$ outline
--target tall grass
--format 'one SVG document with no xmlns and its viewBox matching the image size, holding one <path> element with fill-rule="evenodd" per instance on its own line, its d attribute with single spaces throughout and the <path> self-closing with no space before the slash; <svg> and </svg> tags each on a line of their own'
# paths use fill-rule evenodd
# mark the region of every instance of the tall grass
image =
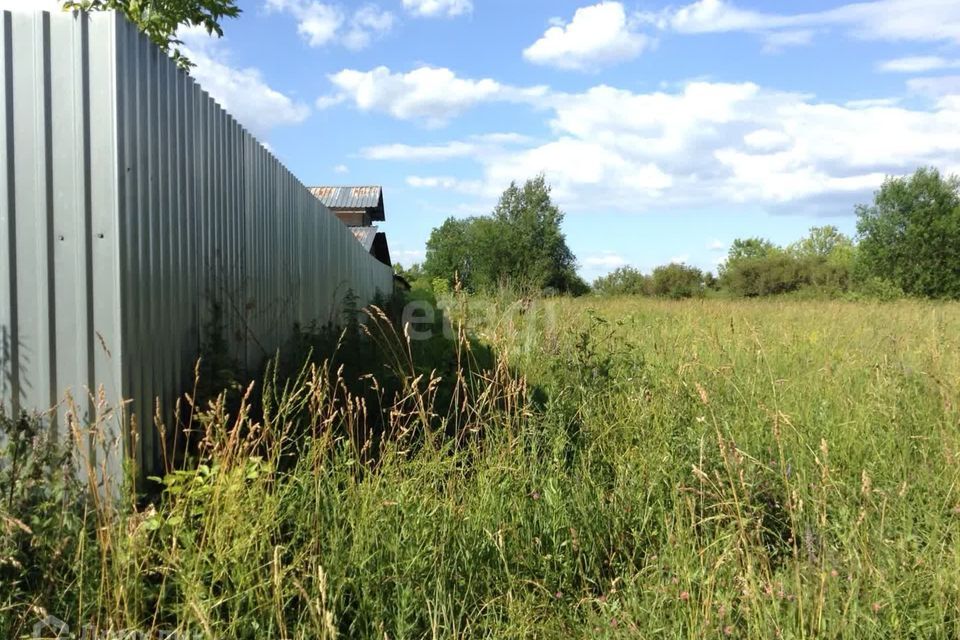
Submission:
<svg viewBox="0 0 960 640">
<path fill-rule="evenodd" d="M 463 302 L 449 310 L 460 328 L 442 366 L 434 366 L 381 315 L 367 323 L 368 339 L 385 356 L 359 393 L 341 369 L 314 360 L 291 377 L 269 376 L 262 406 L 214 404 L 196 418 L 202 435 L 199 464 L 167 474 L 162 497 L 144 507 L 132 499 L 94 509 L 68 489 L 51 498 L 27 500 L 23 481 L 4 491 L 0 569 L 0 635 L 17 638 L 45 613 L 100 629 L 174 629 L 215 638 L 685 637 L 820 638 L 960 637 L 960 306 L 906 301 L 885 305 L 833 302 L 591 300 L 513 301 L 504 298 Z M 19 580 L 10 560 L 46 576 Z M 477 340 L 491 346 L 496 359 L 475 358 Z M 80 515 L 73 524 L 42 523 L 65 514 Z M 59 529 L 70 536 L 60 552 L 53 542 Z"/>
</svg>

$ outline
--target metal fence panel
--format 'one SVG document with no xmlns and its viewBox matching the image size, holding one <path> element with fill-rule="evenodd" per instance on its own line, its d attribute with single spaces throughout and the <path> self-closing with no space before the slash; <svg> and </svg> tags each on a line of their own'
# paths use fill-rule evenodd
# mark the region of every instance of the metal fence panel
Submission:
<svg viewBox="0 0 960 640">
<path fill-rule="evenodd" d="M 10 404 L 9 409 L 16 412 L 20 403 L 19 394 L 12 391 L 19 386 L 17 376 L 19 355 L 12 337 L 17 333 L 16 312 L 13 306 L 16 296 L 14 277 L 16 261 L 16 247 L 14 233 L 16 212 L 13 197 L 16 191 L 14 183 L 13 127 L 12 50 L 12 15 L 8 12 L 0 13 L 0 72 L 2 76 L 0 87 L 0 173 L 0 261 L 3 271 L 0 281 L 0 352 L 0 390 L 4 399 Z"/>
<path fill-rule="evenodd" d="M 0 294 L 0 386 L 4 411 L 48 410 L 63 430 L 74 408 L 83 422 L 92 422 L 111 405 L 117 417 L 97 424 L 112 451 L 87 451 L 110 478 L 121 475 L 121 449 L 143 472 L 156 469 L 164 446 L 153 424 L 154 415 L 171 428 L 176 399 L 192 385 L 193 367 L 217 305 L 229 355 L 242 365 L 257 367 L 286 343 L 295 326 L 340 319 L 343 296 L 352 289 L 362 304 L 392 288 L 392 270 L 371 257 L 355 238 L 274 156 L 128 22 L 112 13 L 88 15 L 0 12 Z"/>
</svg>

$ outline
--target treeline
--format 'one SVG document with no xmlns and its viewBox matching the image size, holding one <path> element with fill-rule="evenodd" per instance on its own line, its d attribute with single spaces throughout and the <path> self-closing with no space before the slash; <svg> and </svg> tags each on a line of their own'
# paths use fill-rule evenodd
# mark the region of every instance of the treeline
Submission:
<svg viewBox="0 0 960 640">
<path fill-rule="evenodd" d="M 715 294 L 739 297 L 755 297 L 787 294 L 817 296 L 858 296 L 888 299 L 906 295 L 936 298 L 960 298 L 960 177 L 942 175 L 934 168 L 921 168 L 908 177 L 889 177 L 875 194 L 873 202 L 856 206 L 857 237 L 849 237 L 833 226 L 813 227 L 805 238 L 787 246 L 780 246 L 759 237 L 735 239 L 716 275 L 686 264 L 661 265 L 647 275 L 634 267 L 622 267 L 594 281 L 592 291 L 600 295 L 638 295 L 685 298 Z M 576 260 L 560 230 L 563 214 L 550 200 L 550 189 L 542 175 L 520 187 L 513 183 L 504 193 L 492 215 L 462 219 L 451 218 L 430 234 L 425 264 L 404 272 L 407 277 L 438 292 L 456 285 L 470 291 L 488 291 L 504 286 L 532 294 L 545 291 L 581 295 L 592 290 L 576 273 Z"/>
<path fill-rule="evenodd" d="M 732 295 L 748 297 L 782 294 L 810 288 L 826 295 L 849 291 L 853 282 L 855 247 L 853 240 L 832 226 L 811 228 L 809 236 L 787 247 L 780 247 L 762 238 L 736 239 L 731 247 L 725 263 L 720 266 L 718 277 L 686 264 L 672 264 L 658 267 L 648 275 L 633 267 L 623 267 L 595 281 L 592 288 L 601 295 L 644 295 L 675 298 L 697 297 L 712 291 L 725 291 Z"/>
<path fill-rule="evenodd" d="M 677 299 L 702 296 L 707 290 L 716 289 L 716 281 L 712 274 L 685 264 L 672 263 L 658 267 L 648 275 L 632 267 L 621 267 L 607 275 L 596 279 L 592 285 L 594 292 L 603 295 L 640 295 L 664 297 Z"/>
<path fill-rule="evenodd" d="M 716 277 L 691 266 L 675 264 L 656 268 L 649 276 L 631 267 L 623 267 L 593 282 L 594 291 L 603 295 L 646 295 L 676 298 L 700 296 L 716 290 L 737 297 L 754 297 L 787 294 L 808 294 L 812 296 L 850 295 L 877 298 L 893 298 L 905 295 L 939 298 L 960 298 L 960 180 L 956 176 L 944 177 L 936 169 L 922 168 L 909 177 L 887 178 L 871 204 L 857 206 L 857 238 L 848 237 L 833 226 L 813 227 L 806 237 L 786 247 L 778 246 L 768 240 L 754 237 L 734 241 Z"/>
</svg>

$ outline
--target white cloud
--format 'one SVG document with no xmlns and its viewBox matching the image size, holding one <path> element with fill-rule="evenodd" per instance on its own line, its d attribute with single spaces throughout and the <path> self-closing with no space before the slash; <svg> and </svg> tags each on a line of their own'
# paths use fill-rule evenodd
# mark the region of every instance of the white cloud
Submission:
<svg viewBox="0 0 960 640">
<path fill-rule="evenodd" d="M 411 14 L 422 17 L 454 17 L 472 12 L 473 8 L 472 0 L 403 0 L 403 6 Z"/>
<path fill-rule="evenodd" d="M 479 168 L 479 177 L 416 178 L 408 183 L 424 188 L 443 188 L 476 195 L 489 203 L 513 180 L 522 180 L 544 171 L 559 203 L 569 211 L 642 211 L 725 206 L 804 213 L 850 213 L 852 203 L 866 200 L 887 174 L 904 174 L 921 165 L 935 165 L 949 172 L 960 167 L 960 87 L 925 108 L 907 108 L 887 99 L 859 101 L 853 105 L 819 101 L 809 95 L 767 89 L 752 83 L 691 82 L 676 90 L 638 93 L 602 85 L 580 93 L 547 93 L 536 100 L 536 107 L 548 112 L 549 139 L 524 141 L 513 146 L 491 145 L 477 154 L 470 139 L 423 147 L 389 145 L 370 153 L 382 159 L 405 161 L 459 157 L 472 159 Z M 952 86 L 944 79 L 940 96 Z"/>
<path fill-rule="evenodd" d="M 884 61 L 878 65 L 878 69 L 885 72 L 904 73 L 920 73 L 929 71 L 960 68 L 960 59 L 948 59 L 938 56 L 911 56 Z"/>
<path fill-rule="evenodd" d="M 578 261 L 580 274 L 588 280 L 592 281 L 599 277 L 603 276 L 619 268 L 629 266 L 630 262 L 625 257 L 614 251 L 607 251 L 590 254 Z"/>
<path fill-rule="evenodd" d="M 338 164 L 333 169 L 335 174 L 345 174 L 349 173 L 349 167 L 344 164 Z"/>
<path fill-rule="evenodd" d="M 902 101 L 899 97 L 894 98 L 876 98 L 845 101 L 842 106 L 852 109 L 859 109 L 879 107 L 893 107 L 897 105 Z"/>
<path fill-rule="evenodd" d="M 472 140 L 484 143 L 493 144 L 522 144 L 531 142 L 531 138 L 523 134 L 515 133 L 489 133 L 472 136 Z"/>
<path fill-rule="evenodd" d="M 501 84 L 491 79 L 460 79 L 448 68 L 420 67 L 407 73 L 393 73 L 388 67 L 382 66 L 366 72 L 346 69 L 328 77 L 337 90 L 334 95 L 322 97 L 316 102 L 319 109 L 350 100 L 359 110 L 387 113 L 400 120 L 420 120 L 431 126 L 442 126 L 451 118 L 480 103 L 497 101 L 530 102 L 546 94 L 546 89 L 542 87 L 520 89 Z"/>
<path fill-rule="evenodd" d="M 338 8 L 314 2 L 304 6 L 304 11 L 297 13 L 298 23 L 298 31 L 307 41 L 311 47 L 317 47 L 325 45 L 333 39 L 343 23 L 344 19 L 342 14 Z"/>
<path fill-rule="evenodd" d="M 788 47 L 809 45 L 812 42 L 816 32 L 810 29 L 775 31 L 764 36 L 764 45 L 763 50 L 767 53 L 777 53 Z"/>
<path fill-rule="evenodd" d="M 426 256 L 426 251 L 423 249 L 406 249 L 401 247 L 391 247 L 390 253 L 393 260 L 394 265 L 400 265 L 408 268 L 418 264 L 422 264 Z"/>
<path fill-rule="evenodd" d="M 727 248 L 727 244 L 719 240 L 715 239 L 708 243 L 706 246 L 709 250 L 714 251 L 723 251 Z"/>
<path fill-rule="evenodd" d="M 690 259 L 690 254 L 685 253 L 679 255 L 673 256 L 669 259 L 668 264 L 687 264 Z"/>
<path fill-rule="evenodd" d="M 744 136 L 744 142 L 747 147 L 759 151 L 772 151 L 781 150 L 789 146 L 791 139 L 789 135 L 782 131 L 771 129 L 758 129 L 749 133 Z"/>
<path fill-rule="evenodd" d="M 361 156 L 368 159 L 433 162 L 457 158 L 474 157 L 500 152 L 505 146 L 529 143 L 530 137 L 514 133 L 492 133 L 472 136 L 466 141 L 455 141 L 437 145 L 422 145 L 392 144 L 367 147 L 360 151 Z"/>
<path fill-rule="evenodd" d="M 449 176 L 421 176 L 411 175 L 406 178 L 406 183 L 410 186 L 416 188 L 421 188 L 442 189 L 456 191 L 465 194 L 477 196 L 484 196 L 486 187 L 480 180 L 466 180 Z M 486 206 L 478 208 L 465 207 L 475 213 Z"/>
<path fill-rule="evenodd" d="M 523 54 L 528 61 L 539 64 L 574 70 L 592 70 L 607 65 L 635 58 L 654 42 L 648 36 L 637 30 L 638 24 L 629 18 L 621 2 L 606 2 L 578 9 L 569 23 L 551 26 L 542 37 L 525 50 Z"/>
<path fill-rule="evenodd" d="M 345 102 L 348 97 L 344 94 L 333 94 L 335 95 L 322 96 L 316 99 L 315 105 L 318 110 L 324 110 L 336 106 Z"/>
<path fill-rule="evenodd" d="M 266 137 L 274 127 L 299 124 L 309 116 L 310 110 L 308 106 L 293 99 L 268 85 L 259 70 L 251 67 L 239 68 L 230 65 L 230 53 L 222 41 L 210 36 L 200 27 L 180 28 L 177 35 L 183 42 L 182 51 L 196 65 L 189 71 L 200 85 L 244 126 L 258 137 Z"/>
<path fill-rule="evenodd" d="M 432 146 L 415 146 L 403 144 L 394 144 L 369 147 L 361 150 L 361 155 L 366 158 L 377 160 L 432 161 L 445 160 L 453 158 L 470 157 L 476 150 L 476 146 L 466 142 L 456 141 L 440 145 Z"/>
<path fill-rule="evenodd" d="M 913 78 L 907 81 L 907 87 L 910 92 L 937 98 L 935 97 L 954 95 L 960 95 L 960 75 L 953 75 L 949 76 Z"/>
<path fill-rule="evenodd" d="M 22 11 L 39 11 L 58 12 L 62 11 L 62 6 L 60 0 L 0 0 L 0 10 L 5 10 L 21 12 Z"/>
<path fill-rule="evenodd" d="M 415 188 L 437 188 L 454 189 L 460 181 L 456 178 L 435 176 L 426 177 L 416 176 L 409 176 L 405 179 L 407 184 Z"/>
<path fill-rule="evenodd" d="M 344 45 L 351 50 L 360 50 L 366 48 L 375 38 L 384 35 L 392 30 L 395 20 L 393 14 L 374 5 L 366 5 L 358 10 L 350 20 L 350 29 L 344 37 Z"/>
<path fill-rule="evenodd" d="M 351 50 L 359 50 L 367 47 L 375 38 L 380 37 L 392 30 L 395 20 L 392 13 L 372 4 L 367 4 L 360 7 L 350 16 L 340 5 L 320 2 L 313 0 L 267 0 L 266 7 L 268 11 L 284 12 L 293 16 L 297 21 L 297 31 L 311 47 L 320 47 L 333 43 L 339 43 Z"/>
<path fill-rule="evenodd" d="M 556 140 L 521 152 L 508 154 L 488 163 L 485 170 L 489 193 L 497 193 L 512 180 L 521 180 L 543 173 L 548 176 L 558 197 L 566 199 L 599 191 L 608 193 L 619 192 L 623 200 L 630 194 L 641 194 L 648 198 L 658 198 L 673 182 L 673 178 L 667 174 L 654 162 L 638 162 L 620 149 L 601 142 L 564 136 Z"/>
<path fill-rule="evenodd" d="M 850 109 L 834 104 L 817 102 L 805 95 L 767 90 L 749 83 L 735 84 L 693 82 L 677 93 L 636 94 L 604 87 L 595 88 L 583 94 L 560 98 L 555 105 L 554 130 L 615 152 L 635 171 L 653 165 L 671 179 L 665 194 L 669 200 L 708 202 L 713 199 L 766 204 L 787 203 L 826 195 L 868 191 L 879 184 L 885 172 L 905 171 L 919 165 L 955 163 L 960 145 L 959 111 L 944 105 L 930 112 L 885 106 Z M 656 189 L 635 189 L 636 204 L 656 207 Z"/>
<path fill-rule="evenodd" d="M 786 17 L 767 15 L 752 11 L 740 9 L 725 0 L 701 0 L 675 10 L 668 9 L 662 13 L 656 21 L 661 28 L 667 28 L 683 33 L 705 33 L 765 29 L 790 26 L 798 23 Z"/>
<path fill-rule="evenodd" d="M 419 249 L 421 250 L 395 250 L 391 252 L 393 255 L 394 261 L 403 264 L 409 264 L 422 262 L 425 258 L 425 250 Z"/>
<path fill-rule="evenodd" d="M 629 264 L 625 258 L 613 251 L 606 251 L 599 254 L 589 255 L 581 261 L 583 267 L 593 268 L 600 267 L 610 269 L 614 269 Z"/>
<path fill-rule="evenodd" d="M 322 46 L 332 41 L 343 24 L 345 19 L 342 10 L 337 6 L 314 1 L 302 0 L 267 0 L 266 7 L 269 11 L 287 12 L 296 18 L 298 31 L 312 48 Z"/>
<path fill-rule="evenodd" d="M 810 29 L 839 28 L 851 37 L 868 40 L 899 41 L 960 42 L 960 3 L 949 0 L 881 0 L 852 3 L 817 12 L 786 14 L 767 13 L 740 8 L 728 0 L 699 0 L 678 9 L 668 9 L 656 14 L 646 13 L 644 19 L 662 29 L 689 34 L 745 31 L 766 34 L 767 42 L 771 37 L 794 41 L 785 44 L 803 44 L 811 39 Z"/>
<path fill-rule="evenodd" d="M 820 14 L 830 24 L 847 26 L 854 37 L 869 40 L 896 41 L 960 42 L 960 4 L 951 0 L 880 0 L 875 2 L 852 3 Z"/>
</svg>

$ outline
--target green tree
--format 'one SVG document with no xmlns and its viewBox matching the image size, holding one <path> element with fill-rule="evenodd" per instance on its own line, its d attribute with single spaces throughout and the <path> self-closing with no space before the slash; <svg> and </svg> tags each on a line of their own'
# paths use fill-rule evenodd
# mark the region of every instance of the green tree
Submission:
<svg viewBox="0 0 960 640">
<path fill-rule="evenodd" d="M 471 275 L 472 259 L 468 242 L 468 230 L 475 219 L 457 219 L 450 217 L 443 224 L 432 231 L 426 245 L 426 255 L 423 268 L 428 277 L 432 279 L 441 278 L 450 282 L 458 279 L 467 284 Z"/>
<path fill-rule="evenodd" d="M 481 216 L 471 219 L 465 235 L 467 249 L 464 260 L 468 267 L 463 281 L 473 290 L 492 290 L 502 284 L 510 283 L 515 272 L 508 266 L 511 252 L 509 231 L 490 217 Z"/>
<path fill-rule="evenodd" d="M 522 284 L 540 288 L 550 287 L 562 291 L 568 290 L 575 272 L 576 258 L 567 245 L 561 226 L 565 216 L 552 201 L 550 194 L 551 189 L 542 174 L 519 187 L 514 182 L 505 190 L 494 210 L 492 218 L 496 224 L 493 230 L 499 240 L 495 257 L 498 270 L 520 280 Z"/>
<path fill-rule="evenodd" d="M 409 267 L 405 267 L 396 261 L 393 265 L 394 272 L 399 275 L 412 282 L 421 278 L 425 275 L 424 271 L 420 263 L 414 263 Z"/>
<path fill-rule="evenodd" d="M 859 245 L 859 265 L 866 276 L 887 280 L 909 294 L 937 297 L 960 298 L 960 179 L 956 176 L 943 177 L 935 168 L 921 168 L 909 177 L 888 177 L 875 195 L 873 204 L 857 206 Z"/>
<path fill-rule="evenodd" d="M 183 26 L 201 26 L 210 34 L 223 35 L 220 22 L 225 18 L 235 18 L 242 12 L 236 5 L 236 0 L 66 0 L 63 8 L 71 10 L 95 11 L 112 10 L 122 13 L 166 53 L 170 53 L 175 61 L 185 69 L 192 65 L 176 46 L 183 43 L 176 37 L 177 30 Z"/>
<path fill-rule="evenodd" d="M 720 270 L 720 282 L 731 293 L 742 296 L 760 296 L 784 294 L 811 288 L 820 294 L 829 296 L 848 291 L 851 286 L 857 248 L 852 239 L 842 233 L 834 226 L 811 227 L 808 235 L 784 249 L 767 240 L 759 238 L 737 239 L 732 245 L 726 262 Z"/>
<path fill-rule="evenodd" d="M 704 273 L 704 277 L 703 281 L 706 289 L 715 290 L 719 289 L 719 282 L 716 276 L 711 272 L 708 271 Z"/>
<path fill-rule="evenodd" d="M 855 246 L 853 240 L 841 232 L 833 225 L 818 227 L 812 227 L 806 237 L 792 244 L 788 249 L 790 253 L 802 258 L 823 258 L 841 261 L 846 261 L 852 254 Z"/>
<path fill-rule="evenodd" d="M 738 262 L 755 259 L 762 259 L 782 251 L 779 247 L 768 240 L 757 237 L 739 238 L 734 240 L 729 249 L 726 261 L 718 267 L 718 274 L 721 281 L 725 281 L 728 273 Z"/>
<path fill-rule="evenodd" d="M 684 264 L 673 263 L 655 268 L 651 275 L 652 285 L 652 291 L 654 295 L 676 299 L 687 298 L 703 295 L 705 286 L 703 273 L 700 269 Z"/>
<path fill-rule="evenodd" d="M 587 291 L 589 287 L 576 273 L 575 257 L 567 245 L 561 229 L 563 214 L 550 198 L 550 188 L 542 175 L 521 186 L 513 182 L 502 195 L 492 215 L 459 220 L 450 218 L 432 232 L 428 241 L 424 269 L 431 278 L 442 278 L 452 283 L 456 277 L 470 290 L 489 290 L 504 283 L 523 289 L 541 290 L 550 289 L 577 294 Z"/>
<path fill-rule="evenodd" d="M 763 258 L 780 251 L 779 247 L 768 240 L 756 237 L 742 239 L 735 239 L 728 252 L 727 262 L 728 264 L 742 259 Z"/>
<path fill-rule="evenodd" d="M 789 246 L 787 252 L 791 256 L 799 261 L 800 271 L 805 277 L 809 284 L 826 293 L 837 293 L 849 290 L 852 284 L 857 248 L 853 240 L 841 232 L 834 226 L 812 227 L 807 236 Z"/>
</svg>

